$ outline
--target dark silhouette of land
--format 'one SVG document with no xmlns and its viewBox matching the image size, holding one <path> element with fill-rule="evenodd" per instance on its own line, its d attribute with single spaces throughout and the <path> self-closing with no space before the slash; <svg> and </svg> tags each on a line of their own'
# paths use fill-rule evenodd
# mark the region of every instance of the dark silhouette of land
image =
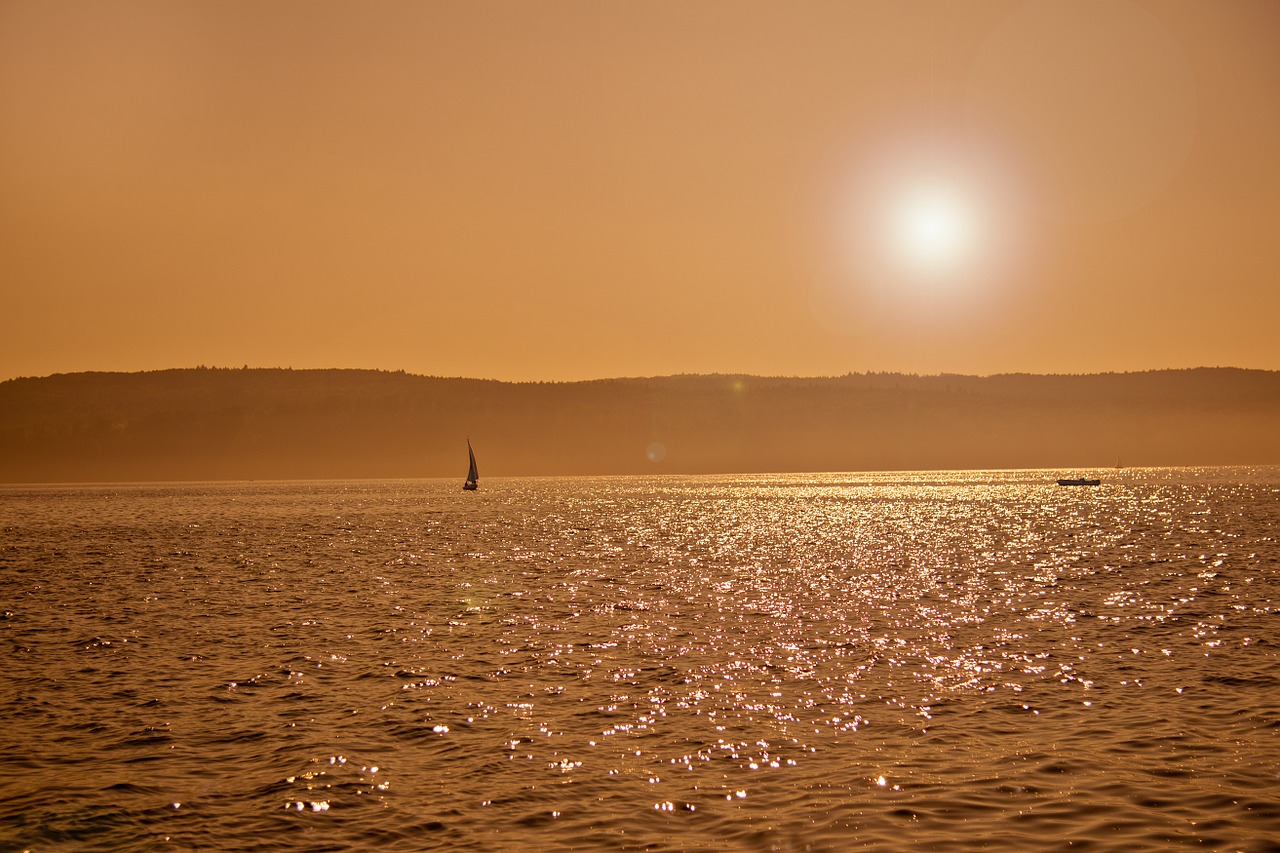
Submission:
<svg viewBox="0 0 1280 853">
<path fill-rule="evenodd" d="M 924 376 L 873 374 L 825 378 L 770 378 L 725 375 L 622 379 L 566 383 L 516 383 L 357 370 L 220 369 L 200 368 L 137 373 L 78 373 L 0 382 L 0 481 L 9 483 L 234 479 L 465 477 L 467 436 L 475 446 L 483 476 L 1015 468 L 1052 468 L 1071 472 L 1116 466 L 1260 464 L 1280 463 L 1280 372 L 1220 368 L 1089 375 Z"/>
</svg>

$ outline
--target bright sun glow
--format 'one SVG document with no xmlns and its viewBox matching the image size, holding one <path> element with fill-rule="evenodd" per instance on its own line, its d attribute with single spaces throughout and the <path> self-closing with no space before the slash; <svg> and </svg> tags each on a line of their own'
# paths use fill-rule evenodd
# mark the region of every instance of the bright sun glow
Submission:
<svg viewBox="0 0 1280 853">
<path fill-rule="evenodd" d="M 974 246 L 974 214 L 956 193 L 935 188 L 907 192 L 898 204 L 891 226 L 896 251 L 907 265 L 922 271 L 944 272 L 964 263 Z"/>
<path fill-rule="evenodd" d="M 944 146 L 923 134 L 918 137 L 888 135 L 881 143 L 862 152 L 842 191 L 842 210 L 832 223 L 839 259 L 840 276 L 833 297 L 855 317 L 909 318 L 915 323 L 966 329 L 965 322 L 996 317 L 1004 296 L 1014 294 L 1013 286 L 1023 258 L 1029 194 L 1002 148 L 975 135 Z"/>
</svg>

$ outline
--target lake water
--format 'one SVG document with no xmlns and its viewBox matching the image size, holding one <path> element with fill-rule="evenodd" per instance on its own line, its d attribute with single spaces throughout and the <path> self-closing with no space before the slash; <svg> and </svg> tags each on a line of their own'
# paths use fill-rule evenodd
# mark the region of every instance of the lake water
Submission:
<svg viewBox="0 0 1280 853">
<path fill-rule="evenodd" d="M 472 494 L 453 481 L 238 483 L 0 488 L 0 850 L 254 849 L 561 850 L 1280 849 L 1280 468 L 1126 470 L 1106 475 L 1100 488 L 1057 488 L 1052 471 L 487 480 Z"/>
</svg>

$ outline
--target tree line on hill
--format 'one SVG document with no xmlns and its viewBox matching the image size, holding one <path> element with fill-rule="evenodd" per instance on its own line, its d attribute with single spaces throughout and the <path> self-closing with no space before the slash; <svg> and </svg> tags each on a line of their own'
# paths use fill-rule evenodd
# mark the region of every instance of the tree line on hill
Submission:
<svg viewBox="0 0 1280 853">
<path fill-rule="evenodd" d="M 550 383 L 516 383 L 378 371 L 196 368 L 134 373 L 80 373 L 0 382 L 0 481 L 12 483 L 185 480 L 428 477 L 465 475 L 467 437 L 475 444 L 483 476 L 1044 468 L 1078 471 L 1116 466 L 1280 463 L 1280 372 L 1218 368 L 1082 375 L 919 376 L 896 374 L 856 374 L 827 378 L 697 375 Z"/>
</svg>

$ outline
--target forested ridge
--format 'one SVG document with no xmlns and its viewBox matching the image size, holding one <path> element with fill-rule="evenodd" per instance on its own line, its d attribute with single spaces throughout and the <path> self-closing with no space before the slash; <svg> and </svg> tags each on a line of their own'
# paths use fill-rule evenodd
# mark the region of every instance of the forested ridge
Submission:
<svg viewBox="0 0 1280 853">
<path fill-rule="evenodd" d="M 696 375 L 554 383 L 516 383 L 378 371 L 196 368 L 134 373 L 79 373 L 0 382 L 0 482 L 57 482 L 458 476 L 465 474 L 467 436 L 475 446 L 484 476 L 1010 468 L 1051 468 L 1072 471 L 1130 465 L 1280 464 L 1280 372 L 1221 368 L 1082 375 L 919 376 L 896 374 L 856 374 L 827 378 Z"/>
</svg>

